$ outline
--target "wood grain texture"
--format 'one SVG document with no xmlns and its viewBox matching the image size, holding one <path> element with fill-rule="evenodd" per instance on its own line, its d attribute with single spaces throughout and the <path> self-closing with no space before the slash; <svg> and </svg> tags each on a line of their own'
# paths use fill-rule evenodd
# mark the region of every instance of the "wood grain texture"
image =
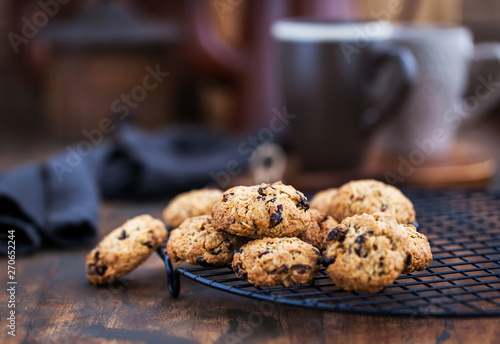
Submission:
<svg viewBox="0 0 500 344">
<path fill-rule="evenodd" d="M 86 281 L 84 265 L 86 253 L 92 248 L 88 245 L 72 251 L 65 251 L 51 248 L 27 257 L 19 257 L 16 262 L 18 286 L 18 313 L 16 338 L 8 336 L 3 319 L 0 334 L 1 343 L 219 343 L 336 343 L 495 343 L 500 335 L 499 319 L 492 318 L 470 319 L 419 318 L 369 316 L 317 311 L 251 300 L 208 288 L 183 278 L 181 282 L 181 293 L 178 299 L 172 299 L 168 292 L 164 267 L 160 258 L 154 255 L 140 268 L 110 286 L 97 288 Z M 164 202 L 134 204 L 126 203 L 108 203 L 103 206 L 100 238 L 127 218 L 149 211 L 154 216 L 159 216 Z M 6 285 L 6 261 L 4 257 L 0 260 L 2 285 Z M 5 320 L 7 309 L 3 303 L 0 308 L 0 317 Z"/>
</svg>

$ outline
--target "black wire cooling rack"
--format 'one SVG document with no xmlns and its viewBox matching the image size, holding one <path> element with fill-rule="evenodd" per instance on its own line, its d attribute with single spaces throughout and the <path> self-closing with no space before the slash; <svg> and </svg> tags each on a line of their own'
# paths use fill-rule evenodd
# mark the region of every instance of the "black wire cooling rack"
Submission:
<svg viewBox="0 0 500 344">
<path fill-rule="evenodd" d="M 304 307 L 343 312 L 388 315 L 439 316 L 500 316 L 500 191 L 476 191 L 450 190 L 446 191 L 415 191 L 406 193 L 415 205 L 420 231 L 428 236 L 432 249 L 434 260 L 426 270 L 398 277 L 396 281 L 379 294 L 358 294 L 341 290 L 330 280 L 323 268 L 317 273 L 311 285 L 288 287 L 256 287 L 236 277 L 230 266 L 214 267 L 173 268 L 171 263 L 161 248 L 158 252 L 165 261 L 170 291 L 173 297 L 177 297 L 180 290 L 180 276 L 186 277 L 204 285 L 227 292 L 251 298 Z"/>
</svg>

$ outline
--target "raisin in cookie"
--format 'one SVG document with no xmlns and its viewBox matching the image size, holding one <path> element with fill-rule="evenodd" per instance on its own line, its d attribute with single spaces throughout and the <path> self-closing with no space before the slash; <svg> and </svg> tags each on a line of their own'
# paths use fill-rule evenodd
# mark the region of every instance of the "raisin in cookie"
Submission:
<svg viewBox="0 0 500 344">
<path fill-rule="evenodd" d="M 381 182 L 373 180 L 359 180 L 347 183 L 340 187 L 335 195 L 333 195 L 330 209 L 327 213 L 340 222 L 347 217 L 364 213 L 371 214 L 378 212 L 384 212 L 393 215 L 400 224 L 406 224 L 415 222 L 415 211 L 412 203 L 399 189 Z"/>
<path fill-rule="evenodd" d="M 99 244 L 87 255 L 86 264 L 86 269 L 87 279 L 95 285 L 102 284 L 111 283 L 119 277 L 128 274 L 141 264 L 164 242 L 168 235 L 168 233 L 163 223 L 159 220 L 155 219 L 148 215 L 142 215 L 129 220 L 105 236 Z"/>
<path fill-rule="evenodd" d="M 216 189 L 204 188 L 206 189 L 194 190 L 180 194 L 173 198 L 163 212 L 163 218 L 169 227 L 176 228 L 185 220 L 192 217 L 204 215 L 210 215 L 213 205 L 221 199 L 222 191 Z"/>
<path fill-rule="evenodd" d="M 236 235 L 253 238 L 274 237 L 287 237 L 296 236 L 306 231 L 310 223 L 309 202 L 303 194 L 290 186 L 278 182 L 273 184 L 264 184 L 246 187 L 242 186 L 234 187 L 224 192 L 222 199 L 212 208 L 212 222 L 215 229 Z"/>
<path fill-rule="evenodd" d="M 171 231 L 169 240 L 167 244 L 167 253 L 170 259 L 174 262 L 186 261 L 191 264 L 206 266 L 217 266 L 231 263 L 235 250 L 245 243 L 247 239 L 214 230 L 211 224 L 210 216 L 205 215 L 185 220 L 179 227 Z"/>
<path fill-rule="evenodd" d="M 404 267 L 403 273 L 410 273 L 414 271 L 418 271 L 425 270 L 429 265 L 432 262 L 433 258 L 430 245 L 426 236 L 421 233 L 417 232 L 416 228 L 412 225 L 401 225 L 405 231 L 410 245 L 410 251 L 411 255 L 406 262 L 405 269 Z"/>
<path fill-rule="evenodd" d="M 329 214 L 331 213 L 332 201 L 338 190 L 337 188 L 331 188 L 317 192 L 311 200 L 310 203 L 311 208 L 314 208 L 318 210 L 323 213 Z"/>
<path fill-rule="evenodd" d="M 235 253 L 232 265 L 233 269 L 238 277 L 256 286 L 271 286 L 282 285 L 286 287 L 297 285 L 306 284 L 312 280 L 315 272 L 319 270 L 320 254 L 319 250 L 311 245 L 304 242 L 297 238 L 265 238 L 252 241 L 242 246 L 240 250 Z"/>
<path fill-rule="evenodd" d="M 330 216 L 326 214 L 322 213 L 315 209 L 311 208 L 309 212 L 311 216 L 311 221 L 309 226 L 307 230 L 303 233 L 297 237 L 305 242 L 310 244 L 321 250 L 325 249 L 323 241 L 329 232 L 338 225 L 338 222 Z"/>
<path fill-rule="evenodd" d="M 336 285 L 344 290 L 362 293 L 375 293 L 382 290 L 396 279 L 405 266 L 405 261 L 409 255 L 409 243 L 403 228 L 399 225 L 393 216 L 385 213 L 376 213 L 371 215 L 365 214 L 348 217 L 336 228 L 329 233 L 325 241 L 327 247 L 323 256 L 323 262 L 327 267 L 326 272 Z"/>
</svg>

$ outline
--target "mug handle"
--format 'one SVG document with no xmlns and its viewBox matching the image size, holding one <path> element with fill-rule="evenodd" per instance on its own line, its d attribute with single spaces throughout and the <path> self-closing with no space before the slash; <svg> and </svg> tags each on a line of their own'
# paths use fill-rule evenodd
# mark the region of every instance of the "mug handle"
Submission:
<svg viewBox="0 0 500 344">
<path fill-rule="evenodd" d="M 394 117 L 399 111 L 406 100 L 417 78 L 418 66 L 415 56 L 408 48 L 394 44 L 390 44 L 371 48 L 369 46 L 370 52 L 369 57 L 372 62 L 367 64 L 370 68 L 367 69 L 368 79 L 365 89 L 369 103 L 373 105 L 363 113 L 363 119 L 367 129 L 372 129 Z M 384 73 L 384 68 L 390 67 L 389 73 Z"/>
<path fill-rule="evenodd" d="M 496 42 L 488 42 L 475 44 L 474 53 L 469 63 L 468 87 L 463 98 L 472 97 L 478 99 L 478 104 L 474 112 L 470 112 L 467 122 L 471 122 L 480 118 L 500 103 L 500 92 L 497 88 L 497 84 L 500 79 L 500 43 Z M 477 93 L 482 89 L 481 94 Z M 486 95 L 484 92 L 486 89 Z"/>
</svg>

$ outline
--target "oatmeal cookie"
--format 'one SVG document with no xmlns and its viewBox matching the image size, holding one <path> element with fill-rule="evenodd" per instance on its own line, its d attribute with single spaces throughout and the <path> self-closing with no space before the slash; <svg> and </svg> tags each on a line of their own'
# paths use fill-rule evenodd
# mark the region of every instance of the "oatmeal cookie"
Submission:
<svg viewBox="0 0 500 344">
<path fill-rule="evenodd" d="M 215 204 L 212 210 L 212 223 L 215 229 L 221 231 L 236 235 L 253 238 L 276 237 L 289 237 L 296 236 L 306 231 L 310 223 L 309 202 L 303 194 L 290 186 L 278 182 L 273 184 L 264 184 L 252 186 L 237 186 L 226 191 L 219 202 Z"/>
<path fill-rule="evenodd" d="M 168 235 L 168 233 L 163 223 L 159 220 L 153 218 L 149 215 L 140 215 L 128 221 L 105 236 L 99 244 L 87 255 L 86 264 L 86 271 L 87 279 L 94 284 L 104 284 L 113 282 L 118 277 L 128 274 L 141 264 L 164 242 Z"/>
<path fill-rule="evenodd" d="M 427 238 L 424 234 L 418 232 L 413 225 L 401 225 L 408 237 L 410 247 L 411 259 L 409 258 L 406 263 L 403 273 L 410 273 L 414 271 L 418 271 L 425 270 L 429 265 L 432 262 L 433 258 L 430 245 Z"/>
<path fill-rule="evenodd" d="M 375 180 L 357 180 L 345 184 L 339 188 L 337 193 L 332 198 L 332 205 L 327 213 L 340 222 L 347 217 L 364 213 L 371 214 L 378 212 L 384 212 L 393 215 L 400 224 L 407 224 L 415 222 L 415 211 L 412 202 L 398 189 L 394 187 Z"/>
<path fill-rule="evenodd" d="M 365 214 L 348 217 L 337 227 L 328 234 L 325 240 L 326 249 L 323 258 L 323 262 L 327 267 L 326 272 L 335 284 L 344 290 L 362 293 L 375 293 L 382 290 L 396 279 L 402 271 L 409 256 L 409 242 L 404 230 L 397 222 L 393 216 L 388 214 L 379 212 L 371 215 Z"/>
<path fill-rule="evenodd" d="M 172 199 L 163 212 L 163 218 L 169 227 L 174 228 L 178 227 L 183 221 L 189 218 L 204 215 L 210 215 L 213 205 L 221 199 L 222 191 L 217 189 L 205 188 L 198 190 L 194 190 L 184 193 L 178 195 Z"/>
<path fill-rule="evenodd" d="M 282 285 L 286 287 L 305 284 L 312 280 L 315 272 L 319 270 L 320 254 L 319 250 L 311 245 L 304 242 L 297 238 L 265 238 L 252 241 L 244 245 L 235 253 L 232 265 L 233 269 L 238 277 L 256 286 L 271 286 Z"/>
<path fill-rule="evenodd" d="M 338 190 L 337 188 L 331 188 L 317 192 L 311 200 L 310 203 L 311 208 L 314 208 L 318 210 L 323 213 L 329 214 L 331 213 L 332 201 Z"/>
<path fill-rule="evenodd" d="M 167 244 L 167 253 L 170 259 L 174 262 L 186 261 L 191 264 L 205 266 L 216 266 L 228 264 L 232 262 L 234 251 L 239 248 L 246 242 L 245 238 L 213 230 L 209 215 L 196 217 L 187 219 L 177 228 L 171 231 L 169 240 Z"/>
<path fill-rule="evenodd" d="M 338 225 L 338 222 L 332 217 L 326 214 L 322 213 L 315 209 L 311 208 L 309 212 L 311 216 L 311 221 L 309 226 L 307 230 L 303 233 L 297 237 L 305 242 L 310 244 L 321 250 L 325 249 L 324 248 L 324 243 L 323 242 L 327 234 L 334 228 Z"/>
</svg>

